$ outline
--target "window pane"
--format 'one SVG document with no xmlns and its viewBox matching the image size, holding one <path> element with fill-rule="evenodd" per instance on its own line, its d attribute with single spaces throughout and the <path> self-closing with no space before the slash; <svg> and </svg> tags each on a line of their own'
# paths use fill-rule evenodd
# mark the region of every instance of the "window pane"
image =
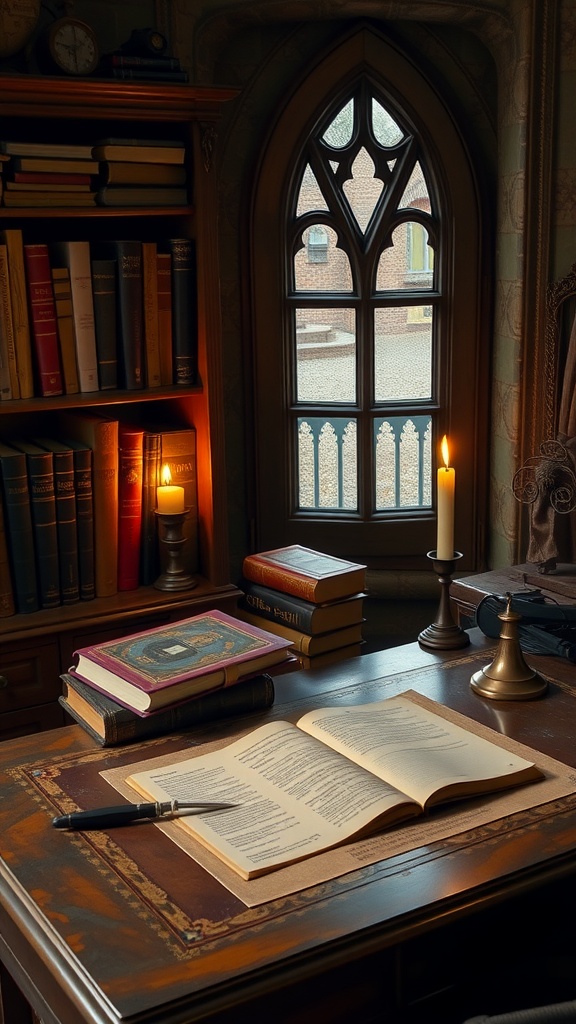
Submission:
<svg viewBox="0 0 576 1024">
<path fill-rule="evenodd" d="M 413 314 L 410 306 L 375 309 L 374 320 L 375 342 L 374 352 L 375 402 L 426 399 L 430 399 L 432 390 L 432 333 L 433 311 L 430 307 L 417 307 L 430 310 L 430 316 L 422 321 L 414 323 L 410 318 Z"/>
<path fill-rule="evenodd" d="M 297 211 L 298 217 L 309 212 L 317 211 L 318 212 L 327 211 L 328 208 L 322 192 L 319 186 L 316 178 L 310 166 L 307 163 L 303 175 L 298 196 Z"/>
<path fill-rule="evenodd" d="M 350 403 L 356 401 L 356 353 L 355 314 L 353 309 L 300 309 L 295 310 L 297 393 L 297 402 L 331 402 Z"/>
<path fill-rule="evenodd" d="M 323 140 L 329 145 L 335 148 L 342 148 L 348 145 L 352 138 L 354 105 L 354 101 L 351 98 L 338 113 L 324 133 Z"/>
<path fill-rule="evenodd" d="M 337 246 L 337 235 L 332 229 L 324 225 L 318 224 L 307 229 L 302 236 L 303 247 L 296 253 L 294 261 L 295 291 L 352 292 L 352 278 L 349 259 L 346 253 Z"/>
<path fill-rule="evenodd" d="M 300 509 L 356 510 L 358 505 L 357 490 L 357 430 L 355 420 L 341 417 L 302 417 L 297 420 L 298 436 L 298 505 Z"/>
<path fill-rule="evenodd" d="M 398 144 L 402 139 L 404 134 L 387 110 L 376 99 L 372 99 L 372 125 L 375 137 L 380 144 L 386 147 L 390 147 Z"/>
<path fill-rule="evenodd" d="M 399 208 L 415 207 L 430 212 L 431 208 L 429 193 L 423 169 L 420 162 L 416 162 L 405 190 L 399 204 Z"/>
<path fill-rule="evenodd" d="M 419 416 L 387 417 L 374 421 L 375 480 L 376 484 L 375 511 L 431 507 L 432 498 L 431 475 L 431 419 L 429 415 Z"/>
<path fill-rule="evenodd" d="M 420 223 L 410 221 L 397 226 L 392 235 L 392 245 L 384 250 L 380 257 L 377 270 L 376 291 L 416 289 L 420 291 L 424 289 L 432 289 L 434 285 L 433 269 L 434 265 L 434 253 L 428 242 L 428 233 Z"/>
<path fill-rule="evenodd" d="M 365 148 L 361 148 L 352 165 L 352 178 L 343 182 L 343 189 L 352 211 L 360 228 L 364 232 L 371 218 L 384 186 L 382 181 L 375 177 L 375 164 Z"/>
</svg>

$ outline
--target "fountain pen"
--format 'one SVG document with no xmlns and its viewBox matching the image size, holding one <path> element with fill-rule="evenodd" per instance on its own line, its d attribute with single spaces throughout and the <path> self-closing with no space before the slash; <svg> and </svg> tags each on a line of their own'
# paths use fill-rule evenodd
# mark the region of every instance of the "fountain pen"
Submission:
<svg viewBox="0 0 576 1024">
<path fill-rule="evenodd" d="M 175 800 L 164 802 L 154 802 L 131 804 L 103 807 L 90 810 L 73 812 L 53 818 L 52 824 L 55 828 L 62 829 L 81 830 L 104 829 L 127 824 L 138 819 L 155 819 L 169 815 L 173 815 L 182 810 L 187 810 L 193 813 L 218 810 L 234 807 L 234 804 L 210 802 L 182 802 Z"/>
</svg>

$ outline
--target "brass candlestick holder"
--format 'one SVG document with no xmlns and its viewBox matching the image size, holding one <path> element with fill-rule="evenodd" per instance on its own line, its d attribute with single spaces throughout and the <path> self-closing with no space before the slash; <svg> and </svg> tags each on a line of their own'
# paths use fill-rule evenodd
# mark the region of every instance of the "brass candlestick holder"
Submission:
<svg viewBox="0 0 576 1024">
<path fill-rule="evenodd" d="M 542 696 L 546 691 L 548 685 L 546 681 L 526 664 L 520 645 L 518 634 L 518 623 L 523 616 L 511 610 L 512 594 L 506 593 L 507 603 L 506 610 L 497 616 L 503 624 L 500 634 L 500 644 L 495 657 L 491 664 L 473 674 L 470 683 L 472 689 L 482 696 L 498 700 L 528 700 Z"/>
<path fill-rule="evenodd" d="M 177 591 L 194 588 L 198 584 L 194 577 L 185 570 L 183 563 L 183 548 L 185 543 L 184 530 L 184 523 L 190 511 L 190 507 L 179 513 L 165 513 L 155 510 L 158 522 L 160 544 L 165 548 L 165 569 L 154 583 L 154 588 L 165 591 Z"/>
<path fill-rule="evenodd" d="M 449 595 L 451 579 L 455 569 L 456 561 L 462 557 L 462 553 L 456 551 L 451 559 L 438 559 L 436 551 L 429 551 L 426 556 L 432 561 L 433 567 L 438 576 L 441 587 L 440 601 L 436 621 L 419 634 L 418 641 L 423 647 L 438 650 L 448 650 L 462 648 L 470 644 L 470 638 L 467 632 L 455 623 L 452 614 Z"/>
</svg>

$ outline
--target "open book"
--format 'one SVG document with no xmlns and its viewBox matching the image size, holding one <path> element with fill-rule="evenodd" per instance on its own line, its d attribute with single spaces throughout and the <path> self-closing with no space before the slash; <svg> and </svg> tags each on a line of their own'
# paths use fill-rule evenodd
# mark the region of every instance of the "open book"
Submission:
<svg viewBox="0 0 576 1024">
<path fill-rule="evenodd" d="M 438 803 L 490 792 L 544 778 L 543 773 L 534 764 L 419 705 L 409 691 L 400 696 L 364 705 L 325 708 L 305 714 L 296 724 L 283 721 L 270 722 L 217 751 L 128 776 L 126 783 L 147 799 L 231 802 L 234 808 L 178 818 L 178 825 L 245 879 L 249 879 L 422 813 Z"/>
</svg>

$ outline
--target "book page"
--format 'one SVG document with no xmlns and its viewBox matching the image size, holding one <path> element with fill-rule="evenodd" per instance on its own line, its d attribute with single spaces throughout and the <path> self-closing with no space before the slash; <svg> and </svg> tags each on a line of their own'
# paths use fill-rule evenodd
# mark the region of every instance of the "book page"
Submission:
<svg viewBox="0 0 576 1024">
<path fill-rule="evenodd" d="M 298 721 L 298 726 L 413 798 L 423 807 L 446 799 L 486 792 L 541 778 L 542 774 L 532 763 L 416 704 L 405 695 L 369 704 L 322 709 L 308 713 Z"/>
<path fill-rule="evenodd" d="M 148 799 L 161 800 L 230 802 L 238 806 L 225 810 L 179 817 L 178 824 L 247 878 L 312 855 L 342 842 L 375 823 L 387 824 L 419 812 L 419 808 L 403 795 L 287 722 L 271 722 L 218 751 L 190 758 L 177 764 L 129 776 L 127 783 Z"/>
</svg>

